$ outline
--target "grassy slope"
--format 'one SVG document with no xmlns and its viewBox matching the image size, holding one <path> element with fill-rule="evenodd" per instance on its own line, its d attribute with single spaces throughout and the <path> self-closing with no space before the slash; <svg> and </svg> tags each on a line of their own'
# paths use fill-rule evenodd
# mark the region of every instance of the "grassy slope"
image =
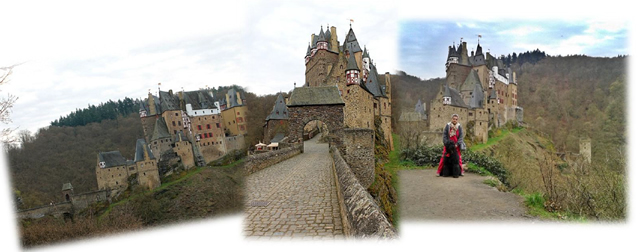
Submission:
<svg viewBox="0 0 640 252">
<path fill-rule="evenodd" d="M 151 191 L 139 192 L 110 205 L 100 218 L 111 218 L 111 210 L 119 208 L 125 209 L 132 208 L 136 215 L 142 219 L 144 225 L 158 225 L 186 219 L 204 218 L 216 215 L 238 212 L 242 210 L 242 189 L 243 179 L 240 167 L 243 161 L 237 161 L 228 165 L 215 167 L 198 167 L 182 173 L 174 179 Z"/>
</svg>

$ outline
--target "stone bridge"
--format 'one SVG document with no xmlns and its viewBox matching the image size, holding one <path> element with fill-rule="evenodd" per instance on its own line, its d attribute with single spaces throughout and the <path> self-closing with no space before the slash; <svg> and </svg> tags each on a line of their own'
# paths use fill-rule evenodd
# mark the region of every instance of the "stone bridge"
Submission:
<svg viewBox="0 0 640 252">
<path fill-rule="evenodd" d="M 69 217 L 73 215 L 73 206 L 71 202 L 63 202 L 59 203 L 23 210 L 17 213 L 19 219 L 35 219 L 51 215 L 55 217 Z"/>
<path fill-rule="evenodd" d="M 301 153 L 263 169 L 249 169 L 252 173 L 246 177 L 245 218 L 244 229 L 245 235 L 252 238 L 269 239 L 291 239 L 295 238 L 312 239 L 340 239 L 354 237 L 381 237 L 386 238 L 395 237 L 395 231 L 366 189 L 341 157 L 340 151 L 333 147 L 334 151 L 330 153 L 328 143 L 318 143 L 319 135 L 312 139 L 304 142 L 304 150 L 296 150 L 296 146 L 271 156 L 276 159 L 284 155 L 291 156 L 290 152 Z"/>
<path fill-rule="evenodd" d="M 63 202 L 46 205 L 24 210 L 17 211 L 17 215 L 19 219 L 35 219 L 47 216 L 71 218 L 78 211 L 82 210 L 97 202 L 110 201 L 109 194 L 110 196 L 110 190 L 99 190 L 97 191 L 93 191 L 77 194 L 73 194 L 73 192 L 66 191 L 63 197 L 65 197 Z"/>
</svg>

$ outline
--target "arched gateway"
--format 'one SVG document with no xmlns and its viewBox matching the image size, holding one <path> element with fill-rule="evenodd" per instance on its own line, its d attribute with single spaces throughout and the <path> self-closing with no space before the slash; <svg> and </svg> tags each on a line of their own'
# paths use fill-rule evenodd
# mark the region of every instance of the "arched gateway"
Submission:
<svg viewBox="0 0 640 252">
<path fill-rule="evenodd" d="M 309 122 L 313 120 L 318 120 L 325 123 L 330 133 L 344 128 L 344 102 L 341 97 L 338 88 L 334 86 L 326 87 L 306 87 L 294 88 L 290 97 L 289 104 L 287 105 L 289 113 L 289 129 L 288 142 L 293 143 L 299 143 L 303 141 L 304 126 Z"/>
</svg>

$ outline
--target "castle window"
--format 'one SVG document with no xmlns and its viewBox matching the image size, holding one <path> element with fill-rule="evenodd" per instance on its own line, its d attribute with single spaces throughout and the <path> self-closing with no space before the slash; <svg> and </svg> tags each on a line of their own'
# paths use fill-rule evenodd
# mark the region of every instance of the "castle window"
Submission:
<svg viewBox="0 0 640 252">
<path fill-rule="evenodd" d="M 212 137 L 212 133 L 209 133 L 209 137 Z"/>
<path fill-rule="evenodd" d="M 202 130 L 202 126 L 200 125 L 197 126 L 198 130 Z"/>
<path fill-rule="evenodd" d="M 178 126 L 181 126 L 181 121 L 178 121 Z"/>
<path fill-rule="evenodd" d="M 175 113 L 175 116 L 178 116 L 178 113 Z"/>
<path fill-rule="evenodd" d="M 210 124 L 207 124 L 207 129 L 211 129 L 211 128 Z"/>
</svg>

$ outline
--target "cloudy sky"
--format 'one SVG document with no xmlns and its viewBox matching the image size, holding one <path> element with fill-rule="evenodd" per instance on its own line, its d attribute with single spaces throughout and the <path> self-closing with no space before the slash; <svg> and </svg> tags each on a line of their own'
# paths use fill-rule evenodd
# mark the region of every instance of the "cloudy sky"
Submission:
<svg viewBox="0 0 640 252">
<path fill-rule="evenodd" d="M 625 20 L 578 20 L 574 21 L 566 20 L 523 20 L 487 21 L 425 20 L 416 19 L 399 21 L 399 68 L 412 75 L 427 79 L 445 76 L 445 64 L 448 52 L 448 46 L 454 45 L 459 46 L 461 37 L 467 44 L 468 52 L 475 51 L 479 41 L 484 53 L 488 52 L 497 57 L 514 53 L 521 53 L 538 49 L 552 56 L 582 54 L 597 57 L 614 57 L 618 55 L 629 55 L 629 22 Z"/>
<path fill-rule="evenodd" d="M 155 91 L 159 82 L 163 90 L 186 90 L 236 84 L 258 94 L 266 94 L 291 90 L 294 83 L 304 83 L 304 57 L 311 33 L 318 33 L 321 27 L 336 26 L 338 38 L 342 43 L 352 18 L 354 31 L 361 45 L 366 47 L 381 73 L 402 70 L 425 79 L 444 76 L 444 66 L 448 46 L 464 37 L 470 51 L 475 49 L 478 34 L 482 35 L 480 42 L 485 50 L 497 55 L 539 49 L 553 55 L 582 54 L 597 56 L 636 55 L 633 42 L 638 23 L 631 19 L 635 14 L 631 8 L 619 8 L 626 3 L 618 0 L 575 6 L 548 1 L 539 1 L 516 4 L 511 1 L 424 1 L 399 1 L 387 2 L 365 1 L 326 1 L 303 2 L 299 1 L 240 2 L 226 1 L 224 5 L 196 1 L 160 2 L 104 1 L 90 4 L 85 1 L 15 1 L 1 4 L 0 25 L 0 66 L 17 65 L 9 83 L 0 87 L 0 97 L 9 93 L 19 97 L 13 109 L 13 124 L 0 126 L 29 130 L 33 132 L 75 109 L 111 100 L 145 97 L 149 89 Z M 171 228 L 165 233 L 148 233 L 147 240 L 173 239 L 178 229 L 186 237 L 208 242 L 208 237 L 201 237 L 217 223 L 187 228 Z M 422 242 L 421 237 L 435 237 L 438 229 L 417 225 L 403 224 L 402 241 Z M 231 242 L 245 249 L 265 249 L 259 245 L 243 243 L 239 237 L 241 217 L 235 217 L 229 222 L 219 224 L 231 231 Z M 581 228 L 561 229 L 567 233 L 581 232 L 588 239 L 593 234 L 618 234 L 620 230 Z M 13 221 L 4 213 L 10 213 L 10 204 L 1 204 L 3 221 Z M 0 202 L 8 202 L 8 187 L 3 187 Z M 467 227 L 473 232 L 485 232 L 487 226 Z M 17 242 L 15 233 L 9 228 L 9 235 L 1 236 Z M 92 247 L 110 244 L 111 239 Z M 476 242 L 484 243 L 487 238 L 479 237 Z M 465 242 L 476 238 L 465 235 Z M 322 247 L 308 247 L 314 251 Z M 624 236 L 621 240 L 633 240 Z"/>
</svg>

